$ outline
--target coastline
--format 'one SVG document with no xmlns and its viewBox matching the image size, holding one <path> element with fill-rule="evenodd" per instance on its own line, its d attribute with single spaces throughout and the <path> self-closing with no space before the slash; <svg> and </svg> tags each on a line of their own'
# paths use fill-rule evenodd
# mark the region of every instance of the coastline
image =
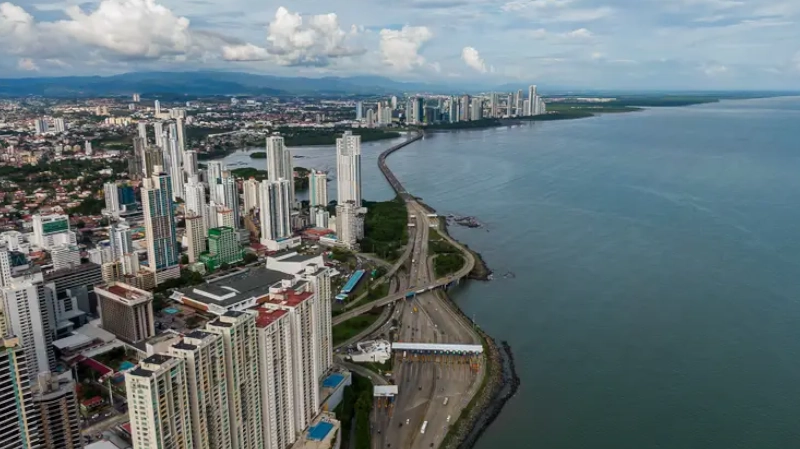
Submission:
<svg viewBox="0 0 800 449">
<path fill-rule="evenodd" d="M 450 449 L 468 449 L 473 447 L 483 433 L 499 415 L 507 402 L 517 391 L 520 383 L 510 345 L 504 341 L 500 345 L 469 318 L 446 291 L 439 290 L 438 293 L 460 318 L 473 325 L 473 329 L 481 340 L 486 354 L 486 372 L 477 391 L 450 429 L 439 447 Z M 399 195 L 411 196 L 393 174 L 386 163 L 386 158 L 394 152 L 425 137 L 423 131 L 402 143 L 386 150 L 380 155 L 378 163 L 387 180 Z M 467 279 L 488 280 L 491 272 L 481 256 L 461 242 L 449 235 L 445 221 L 439 230 L 474 256 L 476 262 Z M 431 213 L 436 213 L 435 209 L 425 203 L 419 198 L 413 197 L 423 208 Z"/>
</svg>

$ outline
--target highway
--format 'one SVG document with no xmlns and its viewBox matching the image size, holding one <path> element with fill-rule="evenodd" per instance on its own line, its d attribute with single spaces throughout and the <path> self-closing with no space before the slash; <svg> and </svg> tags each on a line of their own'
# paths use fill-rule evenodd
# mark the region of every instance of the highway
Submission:
<svg viewBox="0 0 800 449">
<path fill-rule="evenodd" d="M 407 248 L 400 260 L 393 266 L 394 272 L 411 258 L 407 282 L 398 282 L 399 291 L 377 301 L 356 306 L 333 319 L 334 325 L 369 311 L 374 308 L 396 303 L 391 316 L 399 321 L 394 341 L 412 342 L 480 344 L 480 340 L 469 321 L 464 319 L 436 289 L 467 276 L 475 265 L 473 254 L 442 232 L 442 237 L 461 250 L 465 261 L 464 266 L 452 275 L 436 279 L 433 272 L 428 251 L 430 227 L 438 225 L 438 218 L 428 218 L 428 212 L 403 186 L 386 165 L 386 156 L 425 136 L 420 133 L 382 153 L 377 164 L 395 192 L 405 201 L 410 219 L 414 223 Z M 430 358 L 424 361 L 412 361 L 394 353 L 395 360 L 391 379 L 398 385 L 399 394 L 391 407 L 374 407 L 372 417 L 372 448 L 421 448 L 438 447 L 463 409 L 477 392 L 485 369 L 482 357 L 466 358 Z M 378 325 L 374 332 L 382 331 L 384 326 Z M 426 421 L 425 432 L 420 431 Z M 414 297 L 407 299 L 409 293 Z"/>
</svg>

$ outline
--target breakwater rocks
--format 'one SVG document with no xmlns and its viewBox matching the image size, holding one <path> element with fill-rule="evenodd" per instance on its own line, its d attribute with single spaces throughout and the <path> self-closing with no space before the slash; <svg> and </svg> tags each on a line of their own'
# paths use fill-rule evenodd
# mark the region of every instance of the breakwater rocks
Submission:
<svg viewBox="0 0 800 449">
<path fill-rule="evenodd" d="M 480 254 L 475 251 L 471 249 L 466 245 L 462 243 L 463 246 L 472 254 L 475 259 L 475 264 L 472 270 L 468 275 L 468 279 L 483 281 L 488 281 L 492 279 L 492 270 L 488 266 Z"/>
<path fill-rule="evenodd" d="M 477 414 L 476 420 L 472 422 L 470 430 L 457 447 L 459 449 L 471 449 L 477 442 L 480 437 L 488 428 L 491 424 L 499 415 L 505 405 L 517 391 L 520 385 L 520 379 L 516 372 L 514 358 L 509 344 L 504 340 L 498 350 L 498 355 L 500 366 L 500 380 L 495 384 L 488 401 L 480 410 Z M 492 343 L 496 348 L 496 343 Z"/>
<path fill-rule="evenodd" d="M 484 383 L 445 438 L 440 449 L 471 449 L 486 430 L 497 417 L 506 403 L 518 391 L 520 380 L 516 372 L 514 358 L 509 344 L 503 340 L 500 345 L 480 328 L 476 328 L 484 343 L 486 358 L 486 377 Z M 463 320 L 471 321 L 446 293 L 442 293 L 444 297 Z"/>
</svg>

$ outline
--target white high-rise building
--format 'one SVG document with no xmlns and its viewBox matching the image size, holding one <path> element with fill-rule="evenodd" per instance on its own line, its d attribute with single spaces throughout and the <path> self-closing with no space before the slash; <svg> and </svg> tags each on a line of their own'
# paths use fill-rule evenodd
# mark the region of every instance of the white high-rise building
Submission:
<svg viewBox="0 0 800 449">
<path fill-rule="evenodd" d="M 188 150 L 183 153 L 183 166 L 185 174 L 187 179 L 192 176 L 195 176 L 199 174 L 198 160 L 198 156 L 196 150 Z"/>
<path fill-rule="evenodd" d="M 224 163 L 217 161 L 208 161 L 207 166 L 206 178 L 209 188 L 210 196 L 210 200 L 218 204 L 222 204 L 223 200 L 219 196 L 219 191 L 216 186 L 221 182 L 223 172 L 227 169 Z"/>
<path fill-rule="evenodd" d="M 120 260 L 124 255 L 129 254 L 134 252 L 132 241 L 132 230 L 128 224 L 124 223 L 112 224 L 109 230 L 109 237 L 113 260 Z"/>
<path fill-rule="evenodd" d="M 392 96 L 390 100 L 391 108 L 392 110 L 396 110 L 397 108 L 398 103 L 398 99 L 396 96 Z"/>
<path fill-rule="evenodd" d="M 524 114 L 527 116 L 535 115 L 535 112 L 537 100 L 537 85 L 530 85 L 528 89 L 528 106 Z"/>
<path fill-rule="evenodd" d="M 189 177 L 185 187 L 185 194 L 186 196 L 184 206 L 186 215 L 204 216 L 204 224 L 208 230 L 209 226 L 207 212 L 208 204 L 206 199 L 205 186 L 199 180 L 197 175 Z"/>
<path fill-rule="evenodd" d="M 68 269 L 77 266 L 81 264 L 80 249 L 74 245 L 60 245 L 51 249 L 51 255 L 54 271 L 58 271 L 64 269 Z"/>
<path fill-rule="evenodd" d="M 138 130 L 138 137 L 142 139 L 146 142 L 147 142 L 147 122 L 143 121 L 139 121 L 137 124 Z"/>
<path fill-rule="evenodd" d="M 180 277 L 179 262 L 179 246 L 176 235 L 173 206 L 171 180 L 169 175 L 163 173 L 161 167 L 156 167 L 154 176 L 144 179 L 142 191 L 142 203 L 148 254 L 148 269 L 155 274 L 155 281 L 156 285 L 167 279 Z"/>
<path fill-rule="evenodd" d="M 38 135 L 46 134 L 49 130 L 48 128 L 48 124 L 47 120 L 43 119 L 38 119 L 34 121 L 35 133 Z"/>
<path fill-rule="evenodd" d="M 176 119 L 176 136 L 178 143 L 179 149 L 182 153 L 186 151 L 185 142 L 185 109 L 180 109 L 182 116 L 180 114 Z"/>
<path fill-rule="evenodd" d="M 138 367 L 125 373 L 127 397 L 130 420 L 132 442 L 135 449 L 151 449 L 162 448 L 185 449 L 194 448 L 186 362 L 181 358 L 160 354 L 155 354 L 141 361 Z"/>
<path fill-rule="evenodd" d="M 53 305 L 56 300 L 54 286 L 44 286 L 42 274 L 39 270 L 17 277 L 10 277 L 1 291 L 3 298 L 3 312 L 6 330 L 9 334 L 17 336 L 24 351 L 28 364 L 28 375 L 33 381 L 40 372 L 52 371 L 55 369 L 56 360 L 52 344 L 55 330 L 55 313 Z"/>
<path fill-rule="evenodd" d="M 104 184 L 104 190 L 105 208 L 108 213 L 115 216 L 118 216 L 121 210 L 119 198 L 119 191 L 118 186 L 116 182 L 108 182 Z"/>
<path fill-rule="evenodd" d="M 316 362 L 318 376 L 324 376 L 333 364 L 332 320 L 331 307 L 334 297 L 331 284 L 330 269 L 321 264 L 310 264 L 304 267 L 304 271 L 299 274 L 300 278 L 308 282 L 316 300 L 315 308 L 317 315 L 315 319 L 317 327 L 315 333 L 318 345 Z"/>
<path fill-rule="evenodd" d="M 289 321 L 292 357 L 292 386 L 294 398 L 295 429 L 305 429 L 319 410 L 319 393 L 318 382 L 323 373 L 319 372 L 320 339 L 318 335 L 319 328 L 318 317 L 318 298 L 311 292 L 297 292 L 292 287 L 270 295 L 270 300 L 263 303 L 261 308 L 286 311 Z"/>
<path fill-rule="evenodd" d="M 343 136 L 337 139 L 337 185 L 338 203 L 353 202 L 356 206 L 360 207 L 362 203 L 361 184 L 361 140 L 359 135 L 353 135 L 351 131 L 346 131 Z"/>
<path fill-rule="evenodd" d="M 253 178 L 243 181 L 244 203 L 244 212 L 247 214 L 259 207 L 260 201 L 260 183 Z"/>
<path fill-rule="evenodd" d="M 312 224 L 318 227 L 327 227 L 327 219 L 324 225 L 318 222 L 319 209 L 326 210 L 328 204 L 327 179 L 327 173 L 320 171 L 312 170 L 309 174 L 309 201 L 310 219 Z"/>
<path fill-rule="evenodd" d="M 187 216 L 185 219 L 186 225 L 185 225 L 187 244 L 187 253 L 189 262 L 192 263 L 198 262 L 200 254 L 207 250 L 206 229 L 203 216 Z"/>
<path fill-rule="evenodd" d="M 84 143 L 84 151 L 86 156 L 92 156 L 93 154 L 93 149 L 91 141 L 87 140 Z"/>
<path fill-rule="evenodd" d="M 267 165 L 268 179 L 271 181 L 277 181 L 283 179 L 289 181 L 290 185 L 290 193 L 289 197 L 290 203 L 290 208 L 294 208 L 295 200 L 293 162 L 291 152 L 285 147 L 284 138 L 280 136 L 269 136 L 266 141 Z"/>
<path fill-rule="evenodd" d="M 54 118 L 53 121 L 54 128 L 54 132 L 58 133 L 62 133 L 66 131 L 66 123 L 64 118 Z"/>
<path fill-rule="evenodd" d="M 342 204 L 338 204 L 336 208 L 336 231 L 339 242 L 349 249 L 354 248 L 358 240 L 363 238 L 363 215 L 366 209 L 357 207 L 351 202 L 347 202 Z"/>
<path fill-rule="evenodd" d="M 291 211 L 289 203 L 289 194 L 290 186 L 288 180 L 283 180 L 273 181 L 265 180 L 261 182 L 259 195 L 260 197 L 260 214 L 261 236 L 262 244 L 268 244 L 264 242 L 273 242 L 290 237 L 292 235 L 291 222 Z"/>
<path fill-rule="evenodd" d="M 164 135 L 163 124 L 160 120 L 153 123 L 154 129 L 154 144 L 159 147 L 164 148 L 163 141 Z"/>
<path fill-rule="evenodd" d="M 183 152 L 179 146 L 175 125 L 171 123 L 169 135 L 167 141 L 167 145 L 169 157 L 169 173 L 172 179 L 173 191 L 173 202 L 179 198 L 184 199 L 185 197 L 184 185 Z"/>
<path fill-rule="evenodd" d="M 181 342 L 170 347 L 169 351 L 170 355 L 183 359 L 185 363 L 187 376 L 193 448 L 200 449 L 233 448 L 230 430 L 230 414 L 228 390 L 228 382 L 234 381 L 227 379 L 223 338 L 217 334 L 198 330 L 186 334 Z"/>
<path fill-rule="evenodd" d="M 53 214 L 55 215 L 34 215 L 32 220 L 33 230 L 31 241 L 34 245 L 45 250 L 49 250 L 58 245 L 74 245 L 77 243 L 75 233 L 70 230 L 69 225 L 69 218 L 65 215 Z"/>
<path fill-rule="evenodd" d="M 293 344 L 291 317 L 287 310 L 261 308 L 257 321 L 257 327 L 260 350 L 259 364 L 261 379 L 262 410 L 264 411 L 263 430 L 265 449 L 282 449 L 290 446 L 295 440 L 299 429 L 296 428 L 294 387 L 295 371 L 293 360 L 296 355 Z"/>
<path fill-rule="evenodd" d="M 233 212 L 234 229 L 240 229 L 240 212 L 238 188 L 235 179 L 231 173 L 227 170 L 222 173 L 222 177 L 216 186 L 217 192 L 217 203 L 223 205 Z"/>
<path fill-rule="evenodd" d="M 470 116 L 470 120 L 474 121 L 477 120 L 481 120 L 483 117 L 483 102 L 481 98 L 472 98 L 471 103 Z"/>
<path fill-rule="evenodd" d="M 159 100 L 155 100 L 154 103 L 155 114 L 157 115 L 157 116 L 161 114 L 161 105 Z"/>
<path fill-rule="evenodd" d="M 360 121 L 363 120 L 363 104 L 361 101 L 357 101 L 359 102 L 356 102 L 356 121 Z"/>
<path fill-rule="evenodd" d="M 222 335 L 225 366 L 225 376 L 228 380 L 229 428 L 233 448 L 244 449 L 257 449 L 263 447 L 263 418 L 259 369 L 259 351 L 256 327 L 256 314 L 238 311 L 228 311 L 207 325 L 207 332 Z"/>
<path fill-rule="evenodd" d="M 12 268 L 8 245 L 0 244 L 0 288 L 5 287 L 10 285 L 12 277 L 11 266 Z M 3 329 L 3 325 L 2 314 L 0 314 L 0 329 Z M 2 300 L 2 294 L 0 294 L 0 300 Z"/>
</svg>

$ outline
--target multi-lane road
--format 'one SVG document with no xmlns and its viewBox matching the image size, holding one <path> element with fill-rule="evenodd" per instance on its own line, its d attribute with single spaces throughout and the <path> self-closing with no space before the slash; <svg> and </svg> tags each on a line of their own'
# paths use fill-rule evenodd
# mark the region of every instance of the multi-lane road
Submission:
<svg viewBox="0 0 800 449">
<path fill-rule="evenodd" d="M 399 393 L 391 407 L 376 407 L 372 414 L 372 448 L 421 448 L 438 447 L 467 404 L 477 392 L 485 369 L 482 356 L 471 358 L 430 358 L 426 361 L 415 360 L 396 353 L 392 379 L 398 386 Z M 475 261 L 472 254 L 445 234 L 441 236 L 463 252 L 465 263 L 461 270 L 448 277 L 436 279 L 433 273 L 428 252 L 429 233 L 432 226 L 438 224 L 438 218 L 428 217 L 428 212 L 413 196 L 408 193 L 386 164 L 386 156 L 406 145 L 422 138 L 421 134 L 383 152 L 378 162 L 380 168 L 395 191 L 406 203 L 413 225 L 409 246 L 401 259 L 394 267 L 394 272 L 411 257 L 406 288 L 385 298 L 356 307 L 334 318 L 336 324 L 376 308 L 396 302 L 392 316 L 398 323 L 395 336 L 396 341 L 428 343 L 480 344 L 480 339 L 472 327 L 435 289 L 466 276 L 474 268 Z M 407 294 L 425 290 L 409 299 Z"/>
</svg>

